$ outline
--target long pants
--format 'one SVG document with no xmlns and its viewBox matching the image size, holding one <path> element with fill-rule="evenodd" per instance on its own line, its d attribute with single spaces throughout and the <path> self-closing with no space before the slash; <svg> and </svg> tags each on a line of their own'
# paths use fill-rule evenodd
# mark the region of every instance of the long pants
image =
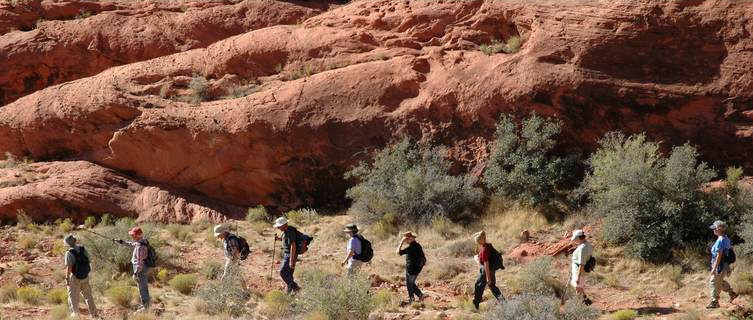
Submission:
<svg viewBox="0 0 753 320">
<path fill-rule="evenodd" d="M 347 266 L 347 275 L 351 276 L 355 274 L 360 268 L 363 264 L 363 262 L 354 258 L 350 258 L 350 259 Z"/>
<path fill-rule="evenodd" d="M 282 264 L 279 272 L 282 279 L 287 285 L 287 293 L 289 294 L 300 289 L 298 285 L 294 280 L 294 270 L 290 268 L 290 263 L 289 265 L 290 258 L 290 254 L 284 254 Z"/>
<path fill-rule="evenodd" d="M 79 279 L 74 276 L 71 276 L 67 286 L 68 298 L 68 304 L 72 314 L 79 314 L 79 298 L 83 295 L 89 310 L 89 315 L 94 316 L 98 314 L 92 294 L 88 279 Z"/>
<path fill-rule="evenodd" d="M 488 286 L 490 290 L 496 299 L 500 300 L 502 296 L 500 291 L 496 285 L 495 271 L 492 270 L 490 273 L 491 282 L 487 283 L 484 267 L 480 268 L 479 276 L 475 284 L 474 298 L 473 302 L 476 307 L 482 300 L 484 289 Z"/>
<path fill-rule="evenodd" d="M 220 279 L 223 280 L 227 278 L 228 277 L 234 277 L 238 275 L 239 275 L 240 267 L 239 262 L 240 261 L 229 258 L 226 257 L 222 275 Z"/>
<path fill-rule="evenodd" d="M 148 286 L 148 267 L 144 266 L 141 272 L 135 273 L 135 279 L 137 283 L 140 297 L 143 309 L 149 308 L 150 302 L 150 296 Z"/>
<path fill-rule="evenodd" d="M 709 279 L 708 283 L 712 302 L 718 302 L 721 291 L 724 291 L 730 294 L 734 294 L 734 292 L 729 284 L 725 278 L 729 276 L 730 272 L 729 266 L 724 265 L 722 269 L 721 273 L 714 273 Z"/>
<path fill-rule="evenodd" d="M 406 285 L 408 292 L 410 302 L 414 300 L 414 296 L 417 296 L 420 300 L 423 296 L 423 294 L 420 290 L 416 284 L 416 279 L 417 281 L 418 274 L 412 275 L 407 272 L 406 273 Z"/>
</svg>

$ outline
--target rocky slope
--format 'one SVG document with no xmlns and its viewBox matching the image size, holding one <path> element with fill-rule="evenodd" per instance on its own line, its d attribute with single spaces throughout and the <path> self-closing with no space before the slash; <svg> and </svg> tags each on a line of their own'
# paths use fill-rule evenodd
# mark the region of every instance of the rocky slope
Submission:
<svg viewBox="0 0 753 320">
<path fill-rule="evenodd" d="M 603 133 L 612 130 L 645 132 L 669 146 L 691 141 L 716 168 L 734 164 L 753 167 L 749 156 L 753 131 L 753 107 L 753 3 L 738 1 L 529 1 L 409 1 L 363 0 L 324 12 L 297 25 L 278 25 L 245 33 L 200 48 L 108 69 L 93 76 L 47 87 L 0 108 L 0 151 L 41 161 L 68 159 L 88 161 L 145 182 L 241 206 L 260 204 L 282 208 L 341 204 L 347 184 L 341 174 L 375 150 L 405 135 L 449 145 L 451 157 L 472 173 L 481 173 L 496 120 L 502 111 L 523 115 L 532 110 L 564 121 L 565 148 L 588 152 Z M 524 40 L 520 52 L 486 55 L 479 50 L 479 45 L 516 36 Z M 0 41 L 0 53 L 8 47 L 8 33 Z M 218 7 L 249 5 L 252 1 Z"/>
</svg>

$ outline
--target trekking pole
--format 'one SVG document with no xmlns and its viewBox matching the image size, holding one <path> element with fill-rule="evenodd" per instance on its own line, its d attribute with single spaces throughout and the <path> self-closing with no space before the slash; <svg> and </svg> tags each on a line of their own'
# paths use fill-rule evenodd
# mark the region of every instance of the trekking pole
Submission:
<svg viewBox="0 0 753 320">
<path fill-rule="evenodd" d="M 108 240 L 115 241 L 117 240 L 98 233 L 84 227 L 86 226 L 82 225 L 81 225 L 76 228 L 76 229 L 86 231 L 93 234 Z"/>
<path fill-rule="evenodd" d="M 277 238 L 276 233 L 274 234 L 273 249 L 271 262 L 270 269 L 270 273 L 269 278 L 271 281 L 274 268 L 274 260 L 275 256 L 276 242 Z"/>
</svg>

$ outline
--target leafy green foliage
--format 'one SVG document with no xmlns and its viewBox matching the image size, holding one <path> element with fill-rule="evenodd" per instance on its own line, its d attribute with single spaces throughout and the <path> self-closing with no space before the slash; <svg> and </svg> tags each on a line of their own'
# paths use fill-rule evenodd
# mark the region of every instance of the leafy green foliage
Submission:
<svg viewBox="0 0 753 320">
<path fill-rule="evenodd" d="M 429 223 L 436 217 L 447 217 L 454 220 L 470 217 L 474 209 L 481 203 L 483 196 L 482 190 L 474 186 L 474 179 L 470 175 L 454 176 L 449 175 L 450 162 L 445 159 L 443 148 L 415 144 L 406 138 L 400 142 L 384 149 L 377 154 L 373 164 L 362 163 L 346 174 L 346 178 L 356 178 L 360 182 L 347 191 L 347 196 L 354 201 L 351 210 L 365 223 L 377 223 L 387 216 L 393 221 L 406 224 Z"/>
<path fill-rule="evenodd" d="M 599 311 L 584 305 L 576 299 L 569 299 L 562 310 L 559 305 L 559 300 L 547 295 L 535 294 L 524 294 L 511 297 L 511 298 L 498 304 L 486 314 L 486 319 L 491 320 L 596 320 L 599 316 Z"/>
<path fill-rule="evenodd" d="M 198 281 L 196 275 L 192 274 L 178 274 L 169 281 L 169 285 L 174 289 L 179 292 L 185 295 L 189 295 L 193 293 Z"/>
<path fill-rule="evenodd" d="M 197 295 L 199 302 L 197 309 L 202 312 L 211 315 L 227 314 L 236 317 L 240 316 L 246 312 L 245 304 L 248 299 L 250 294 L 243 284 L 243 280 L 237 274 L 232 274 L 221 281 L 210 281 L 201 285 L 197 291 Z"/>
<path fill-rule="evenodd" d="M 373 308 L 372 297 L 369 292 L 370 282 L 367 278 L 360 276 L 352 276 L 342 277 L 315 269 L 302 272 L 302 281 L 307 284 L 298 295 L 295 307 L 298 313 L 318 312 L 326 316 L 330 319 L 366 319 Z"/>
<path fill-rule="evenodd" d="M 565 194 L 562 190 L 574 168 L 575 157 L 559 157 L 552 152 L 562 127 L 559 122 L 532 114 L 517 125 L 510 116 L 503 115 L 498 122 L 495 141 L 484 175 L 484 181 L 487 187 L 498 195 L 518 201 L 523 204 L 533 206 L 551 205 L 557 199 L 565 199 Z"/>
</svg>

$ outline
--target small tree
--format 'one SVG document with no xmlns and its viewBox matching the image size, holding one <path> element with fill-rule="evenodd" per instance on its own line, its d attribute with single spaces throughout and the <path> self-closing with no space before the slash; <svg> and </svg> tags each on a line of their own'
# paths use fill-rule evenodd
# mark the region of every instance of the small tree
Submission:
<svg viewBox="0 0 753 320">
<path fill-rule="evenodd" d="M 470 175 L 452 176 L 449 173 L 450 164 L 445 157 L 445 152 L 442 148 L 416 144 L 406 138 L 399 143 L 384 149 L 377 154 L 373 164 L 362 163 L 346 174 L 346 178 L 357 178 L 359 183 L 347 191 L 347 196 L 354 201 L 351 209 L 363 221 L 367 223 L 379 222 L 386 217 L 391 221 L 406 223 L 429 223 L 437 216 L 445 217 L 456 220 L 470 215 L 471 210 L 480 204 L 483 198 L 483 192 L 474 185 L 475 180 Z"/>
<path fill-rule="evenodd" d="M 491 152 L 491 156 L 484 174 L 484 181 L 487 187 L 492 190 L 498 195 L 516 200 L 526 205 L 535 206 L 550 205 L 557 199 L 564 199 L 564 193 L 561 188 L 568 179 L 574 168 L 575 157 L 562 157 L 555 155 L 552 151 L 558 141 L 556 139 L 561 130 L 561 124 L 557 121 L 540 117 L 533 114 L 518 125 L 507 114 L 501 117 L 497 126 L 495 142 Z"/>
</svg>

